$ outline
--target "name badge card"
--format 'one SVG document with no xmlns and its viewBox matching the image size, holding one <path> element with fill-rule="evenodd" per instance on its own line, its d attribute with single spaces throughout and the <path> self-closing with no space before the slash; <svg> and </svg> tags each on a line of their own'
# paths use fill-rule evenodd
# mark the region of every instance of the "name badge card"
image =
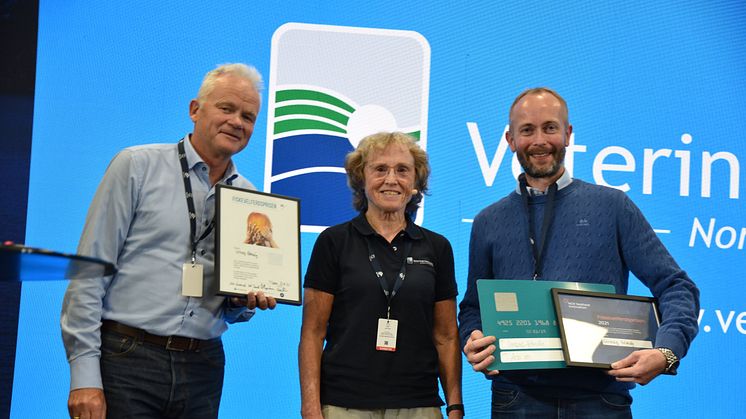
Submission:
<svg viewBox="0 0 746 419">
<path fill-rule="evenodd" d="M 203 265 L 201 264 L 184 263 L 182 269 L 182 295 L 188 297 L 203 297 Z"/>
<path fill-rule="evenodd" d="M 378 321 L 378 328 L 376 345 L 376 349 L 380 351 L 388 351 L 392 352 L 396 351 L 396 344 L 398 325 L 398 320 L 380 318 Z"/>
</svg>

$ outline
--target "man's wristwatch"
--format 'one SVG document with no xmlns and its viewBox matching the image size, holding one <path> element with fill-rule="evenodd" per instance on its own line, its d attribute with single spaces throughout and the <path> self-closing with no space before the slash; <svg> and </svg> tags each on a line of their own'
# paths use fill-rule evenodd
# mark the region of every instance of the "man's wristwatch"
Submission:
<svg viewBox="0 0 746 419">
<path fill-rule="evenodd" d="M 679 361 L 678 357 L 674 353 L 671 349 L 662 347 L 654 348 L 659 351 L 663 354 L 666 359 L 667 364 L 664 370 L 664 373 L 674 375 L 676 374 L 676 367 Z"/>
</svg>

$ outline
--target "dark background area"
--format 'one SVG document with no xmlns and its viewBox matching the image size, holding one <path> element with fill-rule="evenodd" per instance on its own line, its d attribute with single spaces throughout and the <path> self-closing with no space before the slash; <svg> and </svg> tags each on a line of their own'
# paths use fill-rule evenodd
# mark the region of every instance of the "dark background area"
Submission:
<svg viewBox="0 0 746 419">
<path fill-rule="evenodd" d="M 0 241 L 23 243 L 25 239 L 29 167 L 32 135 L 38 21 L 38 0 L 0 0 L 0 86 L 0 178 L 2 182 L 1 193 L 3 202 L 0 206 Z M 2 300 L 0 307 L 0 417 L 9 417 L 12 391 L 21 283 L 0 281 L 0 293 Z"/>
</svg>

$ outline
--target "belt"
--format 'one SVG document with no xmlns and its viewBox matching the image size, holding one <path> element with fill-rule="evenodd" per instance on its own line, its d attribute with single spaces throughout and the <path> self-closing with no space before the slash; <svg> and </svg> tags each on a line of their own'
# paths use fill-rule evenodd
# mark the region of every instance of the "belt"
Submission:
<svg viewBox="0 0 746 419">
<path fill-rule="evenodd" d="M 160 336 L 149 333 L 142 329 L 129 326 L 110 320 L 102 320 L 102 331 L 115 333 L 129 337 L 161 347 L 171 351 L 189 351 L 198 352 L 201 347 L 212 341 L 178 336 Z"/>
</svg>

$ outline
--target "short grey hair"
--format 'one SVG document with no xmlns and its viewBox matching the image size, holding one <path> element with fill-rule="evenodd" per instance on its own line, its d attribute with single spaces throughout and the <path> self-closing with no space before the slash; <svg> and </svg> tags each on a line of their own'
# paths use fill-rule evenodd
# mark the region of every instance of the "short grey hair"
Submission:
<svg viewBox="0 0 746 419">
<path fill-rule="evenodd" d="M 263 88 L 263 83 L 262 76 L 255 67 L 241 63 L 229 63 L 217 66 L 214 70 L 209 71 L 205 76 L 198 92 L 197 101 L 203 103 L 205 98 L 213 91 L 217 80 L 221 77 L 228 75 L 239 77 L 248 80 L 259 93 Z"/>
</svg>

